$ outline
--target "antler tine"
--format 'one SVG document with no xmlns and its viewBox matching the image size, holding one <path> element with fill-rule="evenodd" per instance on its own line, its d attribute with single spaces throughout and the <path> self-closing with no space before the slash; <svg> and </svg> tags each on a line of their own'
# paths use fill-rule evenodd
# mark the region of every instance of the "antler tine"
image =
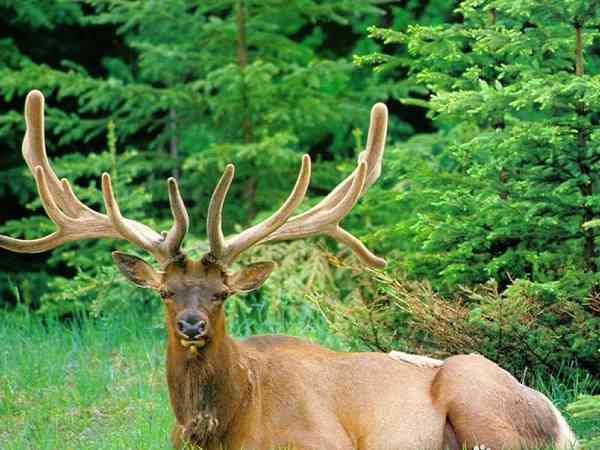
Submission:
<svg viewBox="0 0 600 450">
<path fill-rule="evenodd" d="M 381 173 L 383 155 L 387 133 L 388 117 L 388 111 L 386 105 L 382 103 L 377 103 L 372 107 L 370 120 L 370 124 L 367 139 L 366 150 L 360 153 L 358 161 L 366 161 L 369 170 L 363 191 L 369 188 L 379 177 Z"/>
<path fill-rule="evenodd" d="M 41 165 L 34 168 L 34 175 L 36 183 L 37 189 L 40 195 L 40 199 L 44 210 L 49 218 L 60 227 L 65 225 L 69 218 L 59 209 L 50 191 L 45 173 Z"/>
<path fill-rule="evenodd" d="M 207 235 L 209 243 L 209 250 L 210 254 L 217 261 L 221 260 L 225 252 L 226 244 L 222 229 L 222 213 L 224 202 L 226 196 L 234 176 L 235 169 L 233 164 L 228 164 L 223 174 L 213 192 L 209 205 L 207 217 Z"/>
<path fill-rule="evenodd" d="M 171 177 L 168 180 L 168 187 L 170 207 L 174 222 L 170 230 L 165 238 L 165 246 L 168 254 L 176 254 L 178 251 L 189 229 L 189 217 L 175 178 Z"/>
<path fill-rule="evenodd" d="M 263 239 L 275 231 L 285 223 L 304 199 L 310 182 L 311 170 L 311 164 L 310 155 L 304 154 L 302 160 L 301 167 L 294 187 L 286 200 L 278 210 L 268 218 L 256 225 L 231 238 L 227 243 L 223 259 L 223 263 L 227 265 L 234 261 L 242 252 Z"/>
<path fill-rule="evenodd" d="M 16 252 L 33 253 L 44 251 L 53 247 L 56 242 L 61 243 L 61 231 L 60 230 L 42 238 L 33 240 L 22 240 L 0 235 L 0 247 Z M 34 173 L 37 188 L 40 193 L 40 197 L 42 205 L 47 214 L 55 223 L 64 221 L 65 217 L 59 209 L 54 201 L 50 192 L 41 166 L 37 166 Z"/>
<path fill-rule="evenodd" d="M 153 253 L 153 248 L 157 240 L 156 235 L 157 233 L 148 228 L 148 233 L 141 232 L 140 228 L 136 229 L 136 225 L 141 225 L 125 219 L 122 215 L 115 195 L 112 186 L 110 174 L 104 172 L 101 178 L 103 198 L 108 217 L 113 226 L 120 236 L 133 244 Z"/>
<path fill-rule="evenodd" d="M 359 154 L 358 159 L 358 163 L 364 161 L 367 163 L 368 171 L 366 182 L 361 194 L 369 188 L 380 176 L 388 122 L 388 111 L 386 105 L 382 103 L 377 103 L 371 108 L 370 124 L 367 139 L 366 149 Z M 304 214 L 314 213 L 340 201 L 351 186 L 355 171 L 335 188 L 320 202 Z"/>
<path fill-rule="evenodd" d="M 172 177 L 168 179 L 169 200 L 174 222 L 169 232 L 162 236 L 142 223 L 124 218 L 121 213 L 117 200 L 112 187 L 111 179 L 109 173 L 102 173 L 102 189 L 104 202 L 108 217 L 116 231 L 125 239 L 149 252 L 164 265 L 178 254 L 181 244 L 189 226 L 189 217 L 178 188 L 176 180 Z"/>
<path fill-rule="evenodd" d="M 336 223 L 342 220 L 350 211 L 359 199 L 365 185 L 367 173 L 367 165 L 364 161 L 359 163 L 359 165 L 352 179 L 352 183 L 345 195 L 339 203 L 328 211 L 328 218 L 331 223 Z"/>
<path fill-rule="evenodd" d="M 29 240 L 13 238 L 8 236 L 0 235 L 0 247 L 13 252 L 22 253 L 41 253 L 53 249 L 66 241 L 58 230 L 51 234 L 41 238 Z"/>
<path fill-rule="evenodd" d="M 41 167 L 46 176 L 47 185 L 52 197 L 53 197 L 60 208 L 67 216 L 74 217 L 77 215 L 77 208 L 69 200 L 63 189 L 63 185 L 59 180 L 52 168 L 48 160 L 45 144 L 44 121 L 44 98 L 41 92 L 37 90 L 33 90 L 27 95 L 25 105 L 26 132 L 22 147 L 22 153 L 24 158 L 32 173 L 35 173 L 36 167 Z M 87 209 L 85 205 L 80 205 Z"/>
<path fill-rule="evenodd" d="M 174 223 L 170 231 L 163 236 L 141 223 L 127 219 L 122 216 L 113 192 L 109 175 L 103 173 L 102 180 L 103 195 L 108 215 L 102 214 L 84 205 L 75 195 L 69 182 L 65 179 L 59 180 L 48 159 L 45 146 L 44 125 L 44 98 L 40 91 L 32 91 L 27 96 L 25 106 L 25 115 L 27 128 L 22 147 L 23 156 L 35 179 L 38 192 L 45 212 L 57 227 L 57 231 L 47 236 L 32 240 L 17 239 L 0 235 L 0 247 L 16 252 L 27 253 L 37 253 L 50 250 L 68 241 L 96 238 L 108 238 L 125 239 L 149 252 L 163 265 L 176 256 L 189 225 L 188 215 L 174 178 L 168 180 L 169 196 Z"/>
<path fill-rule="evenodd" d="M 340 244 L 348 246 L 362 262 L 369 266 L 381 268 L 385 267 L 387 263 L 386 263 L 385 259 L 379 257 L 374 254 L 358 239 L 350 233 L 341 227 L 338 226 L 328 235 L 340 243 Z"/>
</svg>

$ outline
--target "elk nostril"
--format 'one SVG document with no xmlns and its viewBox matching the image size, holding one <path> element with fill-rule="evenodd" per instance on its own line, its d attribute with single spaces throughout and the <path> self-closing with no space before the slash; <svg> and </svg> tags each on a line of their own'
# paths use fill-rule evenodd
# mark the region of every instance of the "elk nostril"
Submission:
<svg viewBox="0 0 600 450">
<path fill-rule="evenodd" d="M 178 320 L 177 323 L 177 327 L 179 331 L 184 332 L 186 328 L 187 324 L 186 322 L 182 320 Z"/>
<path fill-rule="evenodd" d="M 206 329 L 206 325 L 207 325 L 206 321 L 202 320 L 198 322 L 197 327 L 200 333 L 203 333 Z"/>
</svg>

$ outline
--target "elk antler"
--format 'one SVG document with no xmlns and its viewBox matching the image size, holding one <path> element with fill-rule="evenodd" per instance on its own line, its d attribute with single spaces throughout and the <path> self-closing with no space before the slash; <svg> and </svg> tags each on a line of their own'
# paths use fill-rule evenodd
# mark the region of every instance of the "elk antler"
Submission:
<svg viewBox="0 0 600 450">
<path fill-rule="evenodd" d="M 295 186 L 287 200 L 277 212 L 262 222 L 225 241 L 221 227 L 223 203 L 234 174 L 234 165 L 228 165 L 212 196 L 208 214 L 207 225 L 210 251 L 208 255 L 225 265 L 231 264 L 243 251 L 256 244 L 303 238 L 319 235 L 327 235 L 347 246 L 366 264 L 377 267 L 385 267 L 385 261 L 372 253 L 355 237 L 340 226 L 340 222 L 350 211 L 360 197 L 377 179 L 381 172 L 381 165 L 387 130 L 387 107 L 380 102 L 371 109 L 371 119 L 366 148 L 358 157 L 358 166 L 352 173 L 320 202 L 306 212 L 289 218 L 304 197 L 310 177 L 310 160 L 308 155 L 304 155 L 299 175 Z"/>
<path fill-rule="evenodd" d="M 40 91 L 34 90 L 27 95 L 25 106 L 26 132 L 22 148 L 22 154 L 35 179 L 39 195 L 45 212 L 58 228 L 55 232 L 42 238 L 31 240 L 22 240 L 0 235 L 0 247 L 16 252 L 25 253 L 38 253 L 52 249 L 68 241 L 97 238 L 113 238 L 126 240 L 152 254 L 162 265 L 166 265 L 178 253 L 189 226 L 189 218 L 175 179 L 169 177 L 168 182 L 169 199 L 174 223 L 168 233 L 160 234 L 143 224 L 123 217 L 121 213 L 112 188 L 110 177 L 106 172 L 102 176 L 102 189 L 107 215 L 99 213 L 83 204 L 75 195 L 67 179 L 58 179 L 47 158 L 44 133 L 44 98 Z"/>
<path fill-rule="evenodd" d="M 280 209 L 267 219 L 235 236 L 226 242 L 223 236 L 221 224 L 223 203 L 234 175 L 234 166 L 230 163 L 226 168 L 214 191 L 210 201 L 207 219 L 207 231 L 210 249 L 210 254 L 217 261 L 221 262 L 225 265 L 229 265 L 241 252 L 264 239 L 284 224 L 304 198 L 310 180 L 311 164 L 309 155 L 303 155 L 302 163 L 296 183 L 291 193 Z"/>
</svg>

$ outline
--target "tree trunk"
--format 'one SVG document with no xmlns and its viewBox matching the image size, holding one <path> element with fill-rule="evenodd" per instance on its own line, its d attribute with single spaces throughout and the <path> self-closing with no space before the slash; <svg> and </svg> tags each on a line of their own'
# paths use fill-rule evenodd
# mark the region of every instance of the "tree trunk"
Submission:
<svg viewBox="0 0 600 450">
<path fill-rule="evenodd" d="M 237 46 L 238 62 L 241 77 L 240 84 L 240 92 L 242 116 L 242 127 L 244 142 L 249 144 L 253 139 L 253 132 L 252 123 L 250 118 L 249 103 L 247 88 L 245 80 L 245 70 L 248 64 L 248 52 L 246 38 L 246 24 L 245 1 L 239 0 L 236 7 Z"/>
<path fill-rule="evenodd" d="M 236 6 L 237 51 L 240 74 L 240 90 L 241 112 L 241 124 L 243 136 L 243 142 L 247 144 L 254 140 L 254 133 L 251 118 L 249 100 L 245 78 L 245 71 L 249 60 L 246 36 L 246 9 L 245 0 L 239 0 Z M 256 193 L 256 179 L 251 175 L 245 180 L 243 197 L 246 210 L 250 220 L 256 215 L 255 199 Z"/>
<path fill-rule="evenodd" d="M 584 73 L 584 70 L 582 52 L 582 31 L 580 25 L 576 25 L 575 29 L 576 33 L 576 75 L 581 77 Z"/>
<path fill-rule="evenodd" d="M 169 140 L 169 152 L 171 157 L 174 162 L 174 167 L 172 171 L 172 176 L 178 179 L 180 175 L 179 161 L 178 146 L 177 133 L 176 118 L 176 112 L 174 108 L 170 108 L 169 112 L 170 124 L 169 124 L 171 132 Z"/>
</svg>

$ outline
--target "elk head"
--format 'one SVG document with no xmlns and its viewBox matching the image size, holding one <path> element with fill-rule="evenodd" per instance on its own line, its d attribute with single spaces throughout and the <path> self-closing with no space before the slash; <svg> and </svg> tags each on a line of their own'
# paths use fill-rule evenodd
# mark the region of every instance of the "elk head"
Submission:
<svg viewBox="0 0 600 450">
<path fill-rule="evenodd" d="M 218 347 L 226 333 L 223 303 L 231 295 L 237 292 L 249 292 L 260 287 L 274 268 L 273 262 L 257 262 L 232 273 L 228 273 L 221 265 L 206 258 L 196 261 L 186 257 L 178 258 L 172 261 L 160 272 L 139 257 L 115 251 L 112 256 L 120 270 L 130 281 L 139 286 L 156 290 L 160 295 L 165 306 L 168 332 L 172 341 L 189 350 L 192 356 L 209 344 Z"/>
<path fill-rule="evenodd" d="M 52 249 L 67 241 L 97 238 L 113 238 L 126 240 L 152 255 L 160 265 L 159 271 L 138 257 L 118 252 L 113 253 L 114 260 L 122 273 L 136 285 L 156 290 L 165 301 L 169 338 L 194 354 L 204 348 L 218 345 L 226 331 L 223 304 L 227 297 L 237 292 L 248 292 L 260 287 L 274 268 L 273 262 L 258 262 L 231 273 L 227 269 L 246 250 L 255 245 L 322 235 L 326 235 L 349 247 L 366 265 L 377 267 L 385 266 L 385 261 L 372 253 L 355 237 L 341 227 L 340 223 L 360 197 L 379 176 L 387 128 L 387 109 L 381 102 L 373 107 L 366 149 L 359 155 L 357 168 L 321 201 L 306 212 L 292 216 L 304 198 L 310 181 L 311 162 L 308 155 L 303 156 L 299 174 L 291 193 L 283 204 L 271 217 L 226 240 L 221 228 L 223 203 L 234 176 L 234 165 L 228 164 L 214 191 L 208 208 L 207 227 L 209 250 L 199 261 L 191 260 L 180 249 L 189 226 L 189 218 L 175 179 L 169 177 L 167 184 L 173 224 L 168 232 L 159 233 L 141 223 L 122 217 L 108 173 L 102 174 L 102 190 L 106 215 L 85 206 L 76 196 L 66 178 L 58 179 L 47 158 L 44 134 L 44 96 L 38 91 L 31 91 L 27 97 L 25 107 L 27 129 L 22 148 L 23 157 L 34 176 L 44 210 L 57 227 L 55 232 L 39 239 L 23 240 L 0 235 L 0 247 L 16 252 L 37 253 Z"/>
</svg>

